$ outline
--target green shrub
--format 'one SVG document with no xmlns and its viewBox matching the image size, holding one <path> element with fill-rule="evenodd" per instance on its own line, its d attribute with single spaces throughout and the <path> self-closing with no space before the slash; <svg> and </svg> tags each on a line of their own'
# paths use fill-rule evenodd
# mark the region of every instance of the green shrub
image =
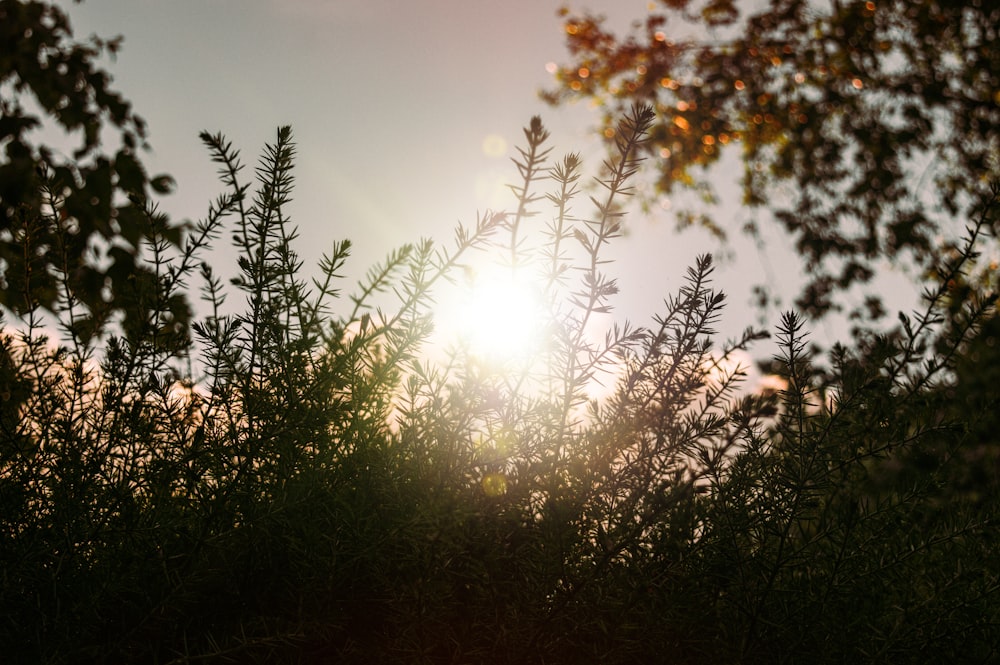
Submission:
<svg viewBox="0 0 1000 665">
<path fill-rule="evenodd" d="M 725 298 L 711 288 L 712 259 L 701 256 L 649 327 L 623 325 L 594 340 L 593 319 L 610 310 L 617 287 L 606 271 L 605 248 L 623 233 L 621 204 L 653 113 L 637 107 L 621 122 L 617 150 L 589 199 L 593 215 L 576 216 L 583 165 L 573 153 L 549 165 L 546 132 L 537 118 L 525 130 L 514 213 L 484 214 L 448 247 L 425 241 L 401 247 L 368 272 L 353 296 L 338 298 L 350 242 L 336 242 L 311 283 L 304 281 L 288 217 L 294 149 L 288 127 L 264 151 L 253 186 L 244 182 L 238 153 L 220 136 L 202 135 L 226 189 L 174 253 L 164 220 L 150 208 L 145 270 L 127 295 L 137 315 L 94 336 L 80 333 L 70 275 L 62 275 L 61 342 L 45 336 L 46 314 L 31 311 L 2 337 L 0 431 L 0 638 L 8 662 L 539 662 L 906 662 L 988 660 L 997 656 L 996 482 L 973 482 L 976 459 L 995 459 L 996 395 L 955 401 L 974 385 L 967 352 L 986 353 L 994 300 L 970 292 L 957 302 L 952 285 L 973 258 L 975 238 L 990 225 L 987 212 L 970 230 L 969 243 L 928 294 L 927 312 L 860 349 L 836 348 L 826 369 L 813 362 L 800 317 L 787 313 L 778 329 L 775 369 L 787 387 L 774 394 L 749 392 L 731 356 L 765 336 L 752 330 L 721 346 L 712 338 Z M 432 353 L 435 294 L 474 260 L 501 255 L 510 270 L 528 271 L 540 286 L 546 343 L 528 360 L 486 361 L 462 343 Z M 231 285 L 198 258 L 231 219 L 240 259 Z M 188 330 L 170 314 L 198 276 L 207 313 Z M 544 225 L 535 216 L 542 201 L 553 210 Z M 592 396 L 598 379 L 612 387 L 604 397 Z"/>
</svg>

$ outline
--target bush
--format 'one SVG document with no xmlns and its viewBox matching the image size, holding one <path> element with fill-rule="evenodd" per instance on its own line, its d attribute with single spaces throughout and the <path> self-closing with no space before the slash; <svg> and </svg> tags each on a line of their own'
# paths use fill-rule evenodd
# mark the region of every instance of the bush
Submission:
<svg viewBox="0 0 1000 665">
<path fill-rule="evenodd" d="M 990 347 L 994 301 L 969 291 L 959 302 L 953 287 L 974 254 L 975 238 L 990 225 L 987 212 L 970 230 L 969 242 L 928 295 L 927 311 L 860 349 L 835 348 L 827 368 L 814 364 L 800 318 L 789 312 L 778 327 L 778 393 L 748 392 L 732 355 L 765 336 L 752 330 L 721 346 L 712 340 L 725 298 L 710 288 L 711 257 L 700 257 L 649 328 L 623 325 L 594 340 L 593 319 L 610 310 L 617 287 L 605 271 L 604 248 L 622 234 L 622 200 L 653 113 L 637 107 L 621 122 L 616 159 L 605 164 L 589 218 L 573 215 L 583 165 L 573 153 L 548 167 L 547 133 L 536 117 L 525 130 L 514 214 L 487 213 L 471 228 L 460 227 L 450 248 L 423 241 L 397 249 L 367 273 L 341 315 L 333 309 L 350 242 L 337 242 L 312 283 L 304 282 L 286 210 L 292 188 L 293 142 L 288 127 L 263 151 L 253 188 L 243 182 L 239 154 L 220 136 L 202 135 L 226 188 L 174 255 L 162 219 L 150 208 L 146 248 L 150 279 L 134 280 L 130 303 L 144 315 L 92 338 L 75 332 L 76 306 L 68 287 L 59 314 L 63 342 L 46 337 L 43 313 L 29 312 L 20 330 L 4 333 L 0 358 L 0 529 L 2 642 L 9 662 L 658 662 L 877 661 L 988 660 L 997 656 L 996 482 L 970 482 L 977 459 L 995 459 L 996 396 L 956 403 L 971 380 L 963 359 Z M 435 290 L 459 276 L 475 254 L 504 257 L 507 269 L 531 273 L 545 308 L 545 344 L 527 359 L 487 360 L 466 345 L 452 345 L 444 357 L 431 352 Z M 199 257 L 229 217 L 240 256 L 231 288 Z M 188 331 L 168 314 L 198 272 L 208 313 Z M 238 314 L 225 314 L 227 291 L 242 297 Z M 533 216 L 543 199 L 554 211 L 544 226 Z M 614 385 L 604 398 L 591 394 L 598 379 Z"/>
</svg>

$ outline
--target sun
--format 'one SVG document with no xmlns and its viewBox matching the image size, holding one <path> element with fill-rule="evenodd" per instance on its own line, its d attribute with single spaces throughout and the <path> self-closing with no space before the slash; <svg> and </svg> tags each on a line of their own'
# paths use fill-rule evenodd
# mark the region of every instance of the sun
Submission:
<svg viewBox="0 0 1000 665">
<path fill-rule="evenodd" d="M 454 316 L 454 330 L 473 355 L 486 360 L 510 360 L 527 359 L 538 350 L 544 341 L 546 329 L 543 302 L 537 285 L 523 273 L 501 265 L 485 265 L 467 270 L 467 283 Z"/>
</svg>

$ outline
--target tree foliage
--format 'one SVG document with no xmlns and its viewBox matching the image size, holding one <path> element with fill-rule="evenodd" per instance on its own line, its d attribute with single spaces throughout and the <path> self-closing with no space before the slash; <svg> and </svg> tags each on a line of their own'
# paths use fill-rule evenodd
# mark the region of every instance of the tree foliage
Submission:
<svg viewBox="0 0 1000 665">
<path fill-rule="evenodd" d="M 742 375 L 731 354 L 763 337 L 752 330 L 724 345 L 713 339 L 725 298 L 711 287 L 712 260 L 700 257 L 648 326 L 615 326 L 602 338 L 590 334 L 594 317 L 611 309 L 617 288 L 605 251 L 622 233 L 621 201 L 627 195 L 654 112 L 636 107 L 618 126 L 616 148 L 587 207 L 578 204 L 582 165 L 575 153 L 549 163 L 546 131 L 537 118 L 525 130 L 514 214 L 486 213 L 447 246 L 425 241 L 403 246 L 370 270 L 346 300 L 338 289 L 351 244 L 337 241 L 311 284 L 302 278 L 287 208 L 293 185 L 294 147 L 289 129 L 280 129 L 247 183 L 238 152 L 220 135 L 202 135 L 226 189 L 180 249 L 149 235 L 146 266 L 161 278 L 144 326 L 110 337 L 98 356 L 73 330 L 61 344 L 33 325 L 3 335 L 0 357 L 0 638 L 8 662 L 280 662 L 573 663 L 698 662 L 913 662 L 996 659 L 1000 650 L 995 472 L 975 478 L 985 458 L 996 464 L 996 393 L 979 394 L 969 363 L 995 348 L 994 297 L 972 288 L 957 298 L 956 286 L 992 213 L 983 212 L 927 297 L 927 308 L 859 349 L 836 348 L 825 375 L 813 367 L 802 319 L 789 312 L 778 326 L 775 366 L 783 388 L 770 394 L 739 392 Z M 460 343 L 442 357 L 429 353 L 436 288 L 487 256 L 533 275 L 542 289 L 547 340 L 529 362 L 487 361 Z M 170 300 L 197 272 L 209 313 L 194 324 L 195 344 L 159 333 Z M 240 253 L 230 284 L 197 256 L 228 220 Z M 602 398 L 591 394 L 597 378 L 613 388 Z"/>
<path fill-rule="evenodd" d="M 604 28 L 602 16 L 563 12 L 570 62 L 557 71 L 558 87 L 545 95 L 552 103 L 585 98 L 598 102 L 609 125 L 633 102 L 651 103 L 658 112 L 647 151 L 656 164 L 660 192 L 694 189 L 714 201 L 711 167 L 733 149 L 741 151 L 743 204 L 769 214 L 792 237 L 809 276 L 795 304 L 814 317 L 841 306 L 836 295 L 870 280 L 883 261 L 899 265 L 908 256 L 920 271 L 934 263 L 958 232 L 948 224 L 971 215 L 1000 174 L 1000 5 L 991 0 L 958 3 L 916 0 L 840 1 L 773 0 L 760 7 L 727 0 L 664 0 L 627 35 L 621 37 Z M 702 222 L 721 235 L 725 231 L 709 210 L 693 209 L 680 214 L 681 223 Z M 883 312 L 880 298 L 872 293 L 854 315 L 879 317 Z M 745 228 L 759 236 L 757 215 Z"/>
<path fill-rule="evenodd" d="M 33 0 L 0 0 L 0 144 L 0 305 L 24 314 L 38 305 L 49 309 L 68 299 L 83 307 L 74 321 L 80 332 L 96 329 L 112 311 L 123 312 L 130 322 L 144 316 L 135 309 L 136 292 L 152 290 L 152 275 L 143 271 L 135 256 L 144 236 L 153 233 L 176 244 L 180 239 L 180 228 L 169 228 L 148 204 L 149 194 L 168 192 L 171 182 L 167 176 L 149 177 L 139 157 L 146 132 L 144 121 L 132 112 L 131 104 L 111 87 L 111 76 L 98 65 L 103 54 L 116 54 L 121 39 L 75 41 L 67 15 L 58 6 Z M 185 305 L 175 301 L 172 315 L 181 323 L 189 316 Z M 114 154 L 104 154 L 102 147 L 112 136 L 121 141 Z M 49 135 L 50 145 L 34 133 L 43 128 L 62 130 Z"/>
</svg>

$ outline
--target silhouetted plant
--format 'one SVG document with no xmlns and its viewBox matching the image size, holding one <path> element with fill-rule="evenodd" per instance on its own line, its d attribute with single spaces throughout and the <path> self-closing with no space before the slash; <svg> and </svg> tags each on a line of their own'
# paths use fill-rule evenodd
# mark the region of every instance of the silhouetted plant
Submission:
<svg viewBox="0 0 1000 665">
<path fill-rule="evenodd" d="M 595 319 L 611 311 L 617 286 L 607 267 L 606 248 L 621 235 L 621 203 L 654 114 L 641 106 L 622 118 L 614 159 L 605 164 L 591 217 L 574 211 L 583 164 L 573 153 L 549 166 L 548 134 L 537 117 L 526 127 L 513 213 L 485 213 L 447 248 L 428 241 L 403 246 L 366 273 L 355 294 L 341 301 L 339 288 L 351 243 L 336 241 L 311 283 L 304 279 L 287 210 L 293 183 L 294 144 L 288 127 L 265 149 L 252 182 L 245 182 L 239 154 L 221 135 L 202 135 L 226 189 L 176 250 L 158 234 L 165 222 L 150 208 L 143 275 L 131 296 L 141 316 L 81 333 L 72 288 L 61 295 L 62 344 L 48 338 L 35 310 L 2 336 L 0 432 L 1 641 L 11 662 L 598 662 L 923 661 L 997 657 L 996 483 L 973 484 L 976 454 L 996 456 L 996 440 L 983 438 L 995 416 L 995 395 L 953 403 L 975 385 L 968 358 L 984 357 L 995 322 L 994 300 L 977 288 L 957 289 L 995 200 L 928 292 L 926 311 L 860 349 L 835 348 L 828 370 L 814 369 L 801 318 L 789 312 L 780 322 L 775 367 L 786 388 L 772 395 L 748 392 L 733 354 L 765 336 L 752 330 L 723 345 L 712 340 L 725 298 L 711 288 L 712 260 L 700 256 L 648 328 L 622 324 L 595 336 Z M 434 349 L 435 291 L 476 261 L 495 259 L 539 285 L 545 341 L 526 359 L 488 359 L 464 343 Z M 239 258 L 231 283 L 197 257 L 230 220 Z M 186 334 L 169 312 L 197 271 L 207 312 Z M 553 212 L 543 224 L 536 221 L 544 200 Z"/>
<path fill-rule="evenodd" d="M 57 5 L 37 0 L 0 0 L 0 41 L 4 45 L 0 65 L 0 113 L 0 281 L 0 305 L 23 314 L 40 307 L 51 309 L 68 293 L 76 300 L 75 322 L 80 336 L 91 334 L 111 315 L 123 316 L 130 323 L 134 312 L 141 318 L 143 311 L 134 307 L 132 281 L 153 279 L 134 259 L 144 236 L 154 232 L 162 243 L 178 243 L 181 233 L 180 227 L 151 228 L 158 216 L 149 215 L 146 206 L 148 194 L 165 194 L 173 185 L 168 175 L 148 176 L 140 158 L 146 135 L 145 122 L 133 112 L 130 102 L 111 87 L 111 76 L 98 66 L 101 55 L 118 53 L 122 38 L 75 40 L 67 14 Z M 190 314 L 186 302 L 178 297 L 165 312 L 185 325 Z M 113 138 L 120 142 L 113 154 L 104 152 Z M 40 137 L 33 132 L 43 128 L 50 130 Z M 72 146 L 72 158 L 61 154 Z"/>
</svg>

